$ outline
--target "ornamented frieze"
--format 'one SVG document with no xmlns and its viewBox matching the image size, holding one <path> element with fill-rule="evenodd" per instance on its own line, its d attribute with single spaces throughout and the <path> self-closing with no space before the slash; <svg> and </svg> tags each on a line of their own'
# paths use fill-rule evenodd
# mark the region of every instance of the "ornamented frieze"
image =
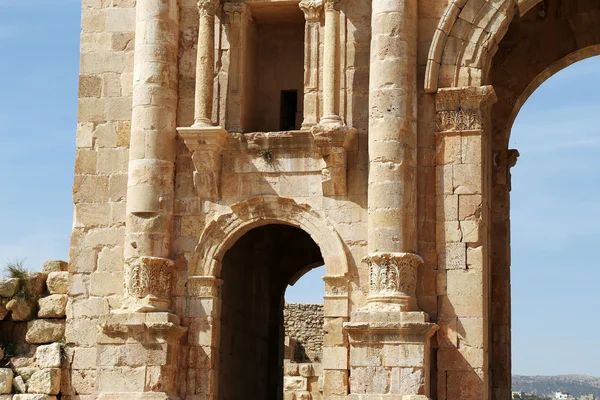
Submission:
<svg viewBox="0 0 600 400">
<path fill-rule="evenodd" d="M 436 114 L 436 127 L 438 131 L 454 131 L 475 130 L 479 130 L 483 129 L 482 119 L 478 113 L 462 110 L 455 111 L 441 111 Z"/>
</svg>

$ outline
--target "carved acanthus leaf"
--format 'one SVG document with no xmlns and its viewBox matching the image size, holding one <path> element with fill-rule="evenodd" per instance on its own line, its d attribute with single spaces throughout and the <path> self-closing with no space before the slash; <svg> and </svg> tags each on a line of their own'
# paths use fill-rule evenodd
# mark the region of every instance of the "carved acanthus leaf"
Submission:
<svg viewBox="0 0 600 400">
<path fill-rule="evenodd" d="M 455 111 L 441 111 L 436 114 L 436 127 L 438 131 L 454 131 L 475 130 L 479 130 L 483 129 L 483 124 L 480 116 L 477 112 L 462 110 Z"/>
<path fill-rule="evenodd" d="M 369 266 L 370 284 L 370 296 L 375 297 L 394 296 L 414 297 L 416 292 L 417 270 L 418 266 L 423 263 L 422 258 L 416 254 L 408 253 L 373 253 L 362 260 Z"/>
</svg>

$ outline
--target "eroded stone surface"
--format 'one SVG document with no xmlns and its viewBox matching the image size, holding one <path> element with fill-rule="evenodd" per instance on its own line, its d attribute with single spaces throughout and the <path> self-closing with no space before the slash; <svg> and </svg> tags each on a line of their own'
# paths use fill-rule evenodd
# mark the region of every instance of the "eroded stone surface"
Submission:
<svg viewBox="0 0 600 400">
<path fill-rule="evenodd" d="M 7 394 L 12 392 L 13 376 L 13 371 L 9 368 L 0 368 L 0 394 Z"/>
<path fill-rule="evenodd" d="M 26 340 L 28 343 L 39 344 L 45 344 L 55 342 L 64 337 L 65 333 L 65 321 L 56 319 L 48 320 L 41 319 L 29 322 L 27 328 Z"/>
<path fill-rule="evenodd" d="M 46 297 L 42 298 L 38 300 L 39 308 L 38 314 L 38 318 L 61 318 L 65 317 L 66 309 L 68 298 L 66 294 L 53 294 Z"/>
</svg>

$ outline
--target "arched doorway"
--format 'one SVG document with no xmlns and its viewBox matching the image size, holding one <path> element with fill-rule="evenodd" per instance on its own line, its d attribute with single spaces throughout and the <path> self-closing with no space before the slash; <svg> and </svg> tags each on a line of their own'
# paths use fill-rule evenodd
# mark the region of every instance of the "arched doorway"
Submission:
<svg viewBox="0 0 600 400">
<path fill-rule="evenodd" d="M 283 395 L 283 297 L 289 282 L 312 267 L 322 265 L 323 259 L 319 248 L 306 232 L 288 225 L 272 224 L 252 229 L 245 234 L 224 254 L 221 268 L 222 288 L 219 378 L 219 400 L 239 400 L 247 398 L 266 399 L 281 399 Z"/>
<path fill-rule="evenodd" d="M 511 395 L 510 234 L 510 170 L 519 154 L 508 147 L 512 124 L 522 104 L 541 83 L 556 72 L 577 61 L 600 54 L 600 3 L 595 0 L 503 0 L 497 1 L 453 0 L 440 21 L 430 50 L 424 88 L 426 92 L 435 93 L 436 139 L 437 231 L 441 233 L 436 244 L 438 259 L 438 287 L 442 305 L 439 316 L 440 333 L 437 357 L 438 396 L 445 400 L 509 399 Z"/>
<path fill-rule="evenodd" d="M 280 366 L 283 362 L 283 336 L 281 320 L 282 312 L 276 307 L 283 304 L 283 292 L 288 284 L 311 268 L 325 264 L 323 314 L 324 322 L 322 372 L 324 396 L 346 396 L 348 389 L 348 350 L 346 334 L 342 329 L 343 323 L 349 321 L 349 290 L 347 249 L 332 224 L 313 210 L 309 205 L 298 203 L 292 199 L 275 196 L 256 196 L 230 206 L 230 210 L 213 219 L 204 231 L 196 248 L 187 285 L 188 303 L 201 305 L 200 309 L 191 315 L 189 332 L 190 350 L 188 374 L 195 377 L 195 394 L 210 395 L 219 400 L 236 398 L 240 392 L 222 393 L 222 386 L 231 386 L 235 379 L 225 379 L 227 369 L 234 375 L 241 369 L 246 373 L 260 363 L 268 370 L 278 369 L 268 381 L 260 382 L 260 387 L 251 382 L 246 382 L 246 387 L 259 392 L 250 396 L 244 392 L 240 398 L 276 398 L 282 394 Z M 264 352 L 265 358 L 260 361 L 253 360 L 248 365 L 242 361 L 246 355 L 242 353 L 233 354 L 230 349 L 225 349 L 233 340 L 222 340 L 223 335 L 232 338 L 228 314 L 230 308 L 255 307 L 255 315 L 266 316 L 262 328 L 269 343 L 255 343 L 254 347 Z M 270 269 L 264 265 L 282 274 L 265 283 L 263 274 Z M 230 265 L 263 265 L 244 269 L 245 276 Z M 254 290 L 252 282 L 259 282 L 266 291 Z M 261 250 L 254 254 L 254 247 L 273 249 L 271 254 Z M 245 285 L 239 295 L 235 295 L 236 285 Z M 221 352 L 232 355 L 227 361 L 221 358 Z M 252 300 L 247 303 L 235 305 L 239 299 Z M 280 332 L 275 334 L 275 325 Z M 254 276 L 258 281 L 250 280 Z"/>
</svg>

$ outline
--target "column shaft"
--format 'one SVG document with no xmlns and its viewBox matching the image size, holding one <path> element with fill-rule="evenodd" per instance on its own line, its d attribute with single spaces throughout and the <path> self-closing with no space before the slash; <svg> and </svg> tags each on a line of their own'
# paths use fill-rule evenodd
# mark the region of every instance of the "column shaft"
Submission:
<svg viewBox="0 0 600 400">
<path fill-rule="evenodd" d="M 127 199 L 125 243 L 124 255 L 126 297 L 133 300 L 143 298 L 152 299 L 141 308 L 166 308 L 168 301 L 168 291 L 159 293 L 169 286 L 170 268 L 172 263 L 169 259 L 171 247 L 172 213 L 174 180 L 174 164 L 176 148 L 176 125 L 178 54 L 178 6 L 176 0 L 138 0 L 136 8 L 136 21 L 133 96 Z"/>
<path fill-rule="evenodd" d="M 370 160 L 368 198 L 369 210 L 369 252 L 416 252 L 416 152 L 417 130 L 416 126 L 417 110 L 416 54 L 417 48 L 417 0 L 399 0 L 395 1 L 373 0 L 369 102 L 369 156 Z"/>
<path fill-rule="evenodd" d="M 324 50 L 323 75 L 323 115 L 320 121 L 321 124 L 334 124 L 342 122 L 339 116 L 338 103 L 337 79 L 338 71 L 338 48 L 339 26 L 339 12 L 336 8 L 336 1 L 332 0 L 325 0 L 325 27 Z"/>
<path fill-rule="evenodd" d="M 314 0 L 304 0 L 298 3 L 305 16 L 304 63 L 304 114 L 303 118 L 302 129 L 306 130 L 317 124 L 319 106 L 318 102 L 319 62 L 319 33 L 321 17 L 322 2 Z"/>
<path fill-rule="evenodd" d="M 198 2 L 199 10 L 199 23 L 197 49 L 196 82 L 195 111 L 195 121 L 194 126 L 213 126 L 212 122 L 214 79 L 214 30 L 215 12 L 218 4 L 213 0 L 201 0 Z"/>
</svg>

